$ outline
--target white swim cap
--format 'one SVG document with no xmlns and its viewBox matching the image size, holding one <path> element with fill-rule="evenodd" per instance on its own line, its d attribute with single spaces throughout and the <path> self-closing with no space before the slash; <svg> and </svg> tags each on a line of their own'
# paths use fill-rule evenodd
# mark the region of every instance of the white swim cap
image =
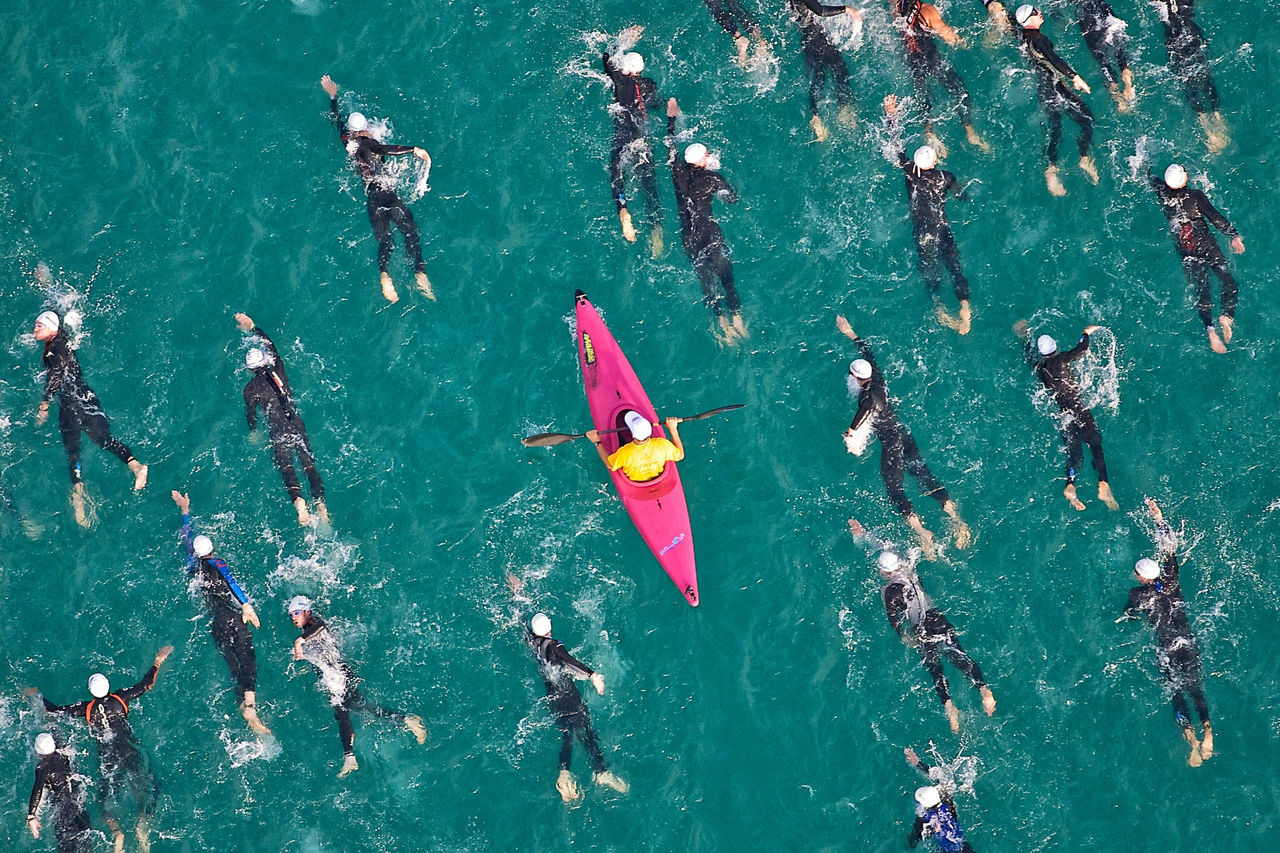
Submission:
<svg viewBox="0 0 1280 853">
<path fill-rule="evenodd" d="M 915 802 L 922 808 L 927 810 L 937 807 L 941 802 L 941 798 L 939 790 L 936 786 L 926 786 L 916 789 L 914 796 Z"/>
<path fill-rule="evenodd" d="M 633 52 L 628 52 L 619 57 L 617 63 L 618 68 L 623 74 L 632 75 L 637 75 L 643 72 L 645 66 L 643 58 L 640 54 Z"/>
<path fill-rule="evenodd" d="M 43 756 L 53 753 L 56 749 L 56 744 L 53 737 L 50 733 L 41 733 L 36 737 L 34 747 L 37 754 Z"/>
<path fill-rule="evenodd" d="M 56 313 L 52 311 L 44 311 L 37 316 L 35 323 L 57 333 L 60 328 L 61 323 L 60 319 Z"/>
<path fill-rule="evenodd" d="M 1184 167 L 1177 163 L 1169 165 L 1164 174 L 1164 180 L 1167 186 L 1173 189 L 1180 189 L 1186 186 L 1188 176 Z"/>
<path fill-rule="evenodd" d="M 900 562 L 898 555 L 890 551 L 883 551 L 878 555 L 877 562 L 877 566 L 882 575 L 888 576 L 894 573 L 898 569 Z"/>
<path fill-rule="evenodd" d="M 369 122 L 366 116 L 359 112 L 352 112 L 349 116 L 347 122 L 347 128 L 352 132 L 359 132 L 366 131 L 369 126 Z"/>
<path fill-rule="evenodd" d="M 690 165 L 697 165 L 703 161 L 709 153 L 707 147 L 701 143 L 694 143 L 685 148 L 684 154 L 684 161 Z"/>
<path fill-rule="evenodd" d="M 192 544 L 193 551 L 196 557 L 202 558 L 209 556 L 213 552 L 213 547 L 210 537 L 203 535 L 198 535 L 194 537 Z"/>
<path fill-rule="evenodd" d="M 535 635 L 542 637 L 549 637 L 551 633 L 551 620 L 545 613 L 536 613 L 531 620 L 531 629 Z"/>
<path fill-rule="evenodd" d="M 1039 10 L 1035 7 L 1029 4 L 1024 4 L 1017 9 L 1015 15 L 1015 19 L 1020 26 L 1025 26 L 1028 21 L 1034 16 L 1039 14 Z"/>
<path fill-rule="evenodd" d="M 628 411 L 624 417 L 624 421 L 627 427 L 630 431 L 634 440 L 639 441 L 644 441 L 651 437 L 652 433 L 652 424 L 642 415 L 634 411 Z"/>
<path fill-rule="evenodd" d="M 872 374 L 872 367 L 869 361 L 862 359 L 857 359 L 850 363 L 849 373 L 856 378 L 861 379 L 869 379 Z"/>
<path fill-rule="evenodd" d="M 110 691 L 110 685 L 106 676 L 100 673 L 93 673 L 88 680 L 88 687 L 92 695 L 96 698 L 101 699 L 106 697 Z"/>
<path fill-rule="evenodd" d="M 290 615 L 301 612 L 311 612 L 312 608 L 312 602 L 306 596 L 298 595 L 293 598 L 289 601 L 288 608 Z"/>
<path fill-rule="evenodd" d="M 937 153 L 934 148 L 928 145 L 923 145 L 916 149 L 913 156 L 913 161 L 916 167 L 922 170 L 927 170 L 931 169 L 936 165 L 937 159 Z"/>
<path fill-rule="evenodd" d="M 1045 334 L 1038 337 L 1037 342 L 1037 349 L 1042 356 L 1049 356 L 1056 352 L 1058 348 L 1055 340 L 1049 335 Z"/>
<path fill-rule="evenodd" d="M 246 366 L 251 369 L 257 369 L 267 365 L 267 359 L 265 353 L 260 349 L 255 347 L 250 349 L 246 354 L 245 361 Z"/>
<path fill-rule="evenodd" d="M 1155 561 L 1149 558 L 1144 558 L 1137 561 L 1135 565 L 1135 573 L 1141 578 L 1145 580 L 1154 580 L 1158 578 L 1160 574 L 1160 567 Z"/>
</svg>

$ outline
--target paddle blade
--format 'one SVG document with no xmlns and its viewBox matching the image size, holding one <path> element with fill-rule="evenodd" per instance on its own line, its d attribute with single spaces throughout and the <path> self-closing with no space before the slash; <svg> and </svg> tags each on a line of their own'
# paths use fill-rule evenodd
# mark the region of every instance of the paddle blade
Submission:
<svg viewBox="0 0 1280 853">
<path fill-rule="evenodd" d="M 742 408 L 747 404 L 730 404 L 691 416 L 682 418 L 683 421 L 688 421 L 706 418 L 717 414 L 736 409 Z"/>
<path fill-rule="evenodd" d="M 585 434 L 546 433 L 526 437 L 521 439 L 521 443 L 525 446 L 532 447 L 547 447 L 560 445 L 584 437 Z"/>
</svg>

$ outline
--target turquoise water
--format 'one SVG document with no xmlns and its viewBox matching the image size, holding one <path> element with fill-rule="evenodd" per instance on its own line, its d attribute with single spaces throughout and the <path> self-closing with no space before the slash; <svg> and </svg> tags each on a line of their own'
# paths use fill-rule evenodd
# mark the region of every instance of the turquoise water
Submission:
<svg viewBox="0 0 1280 853">
<path fill-rule="evenodd" d="M 1100 186 L 1065 168 L 1066 199 L 1049 198 L 1041 176 L 1042 125 L 1026 65 L 1007 42 L 987 49 L 977 3 L 942 7 L 974 46 L 955 56 L 994 156 L 968 150 L 953 121 L 941 124 L 955 170 L 974 198 L 949 207 L 975 301 L 974 332 L 963 339 L 933 323 L 915 266 L 901 178 L 880 155 L 879 100 L 911 89 L 878 3 L 850 60 L 862 123 L 812 145 L 795 28 L 769 3 L 763 26 L 780 59 L 775 81 L 733 67 L 730 43 L 698 2 L 488 4 L 300 2 L 10 5 L 0 25 L 8 122 L 0 144 L 0 231 L 5 249 L 7 354 L 0 379 L 0 465 L 20 511 L 43 528 L 33 540 L 9 517 L 0 523 L 0 583 L 10 612 L 3 624 L 3 837 L 11 849 L 52 849 L 51 835 L 32 843 L 23 824 L 34 734 L 48 726 L 19 689 L 36 684 L 55 702 L 78 700 L 91 670 L 130 684 L 165 642 L 178 648 L 131 718 L 162 785 L 155 850 L 899 849 L 909 828 L 915 775 L 900 759 L 904 745 L 956 762 L 968 789 L 957 800 L 976 850 L 1235 850 L 1262 843 L 1276 827 L 1280 718 L 1270 558 L 1277 548 L 1276 292 L 1271 284 L 1276 157 L 1274 21 L 1217 1 L 1200 8 L 1234 144 L 1212 159 L 1167 71 L 1160 27 L 1147 5 L 1117 4 L 1134 37 L 1140 109 L 1118 116 L 1076 32 L 1051 16 L 1048 33 L 1094 87 Z M 596 70 L 602 35 L 640 21 L 649 72 L 716 150 L 743 200 L 720 210 L 752 336 L 743 348 L 721 350 L 674 231 L 658 260 L 620 240 L 607 186 L 608 95 Z M 843 378 L 854 349 L 833 330 L 837 311 L 873 342 L 906 422 L 977 535 L 973 548 L 922 566 L 922 577 L 988 675 L 1000 706 L 989 720 L 960 678 L 950 679 L 965 721 L 953 737 L 923 670 L 885 623 L 870 555 L 848 541 L 848 516 L 903 544 L 909 533 L 886 502 L 875 458 L 853 459 L 838 440 L 852 413 Z M 640 542 L 586 445 L 526 450 L 520 435 L 589 425 L 569 322 L 576 287 L 598 304 L 661 411 L 683 415 L 738 401 L 747 409 L 686 427 L 685 481 L 699 557 L 701 607 L 689 609 Z M 1140 508 L 1150 494 L 1186 532 L 1183 583 L 1204 659 L 1219 755 L 1193 771 L 1157 679 L 1149 629 L 1115 621 L 1148 540 Z M 118 433 L 152 469 L 148 490 L 135 496 L 118 461 L 87 446 L 85 472 L 100 522 L 85 532 L 71 518 L 57 430 L 32 423 L 41 377 L 29 321 L 51 298 L 30 273 L 41 260 L 84 319 L 80 358 Z M 392 265 L 403 299 L 389 308 L 380 296 L 363 199 L 329 126 L 319 76 L 330 72 L 348 106 L 391 120 L 393 141 L 424 144 L 434 157 L 429 191 L 413 202 L 438 303 L 415 296 L 399 239 Z M 1176 153 L 1242 232 L 1249 252 L 1230 260 L 1242 287 L 1237 339 L 1225 357 L 1208 353 L 1162 215 L 1128 163 L 1138 137 L 1160 168 Z M 1009 328 L 1026 316 L 1064 340 L 1094 321 L 1115 331 L 1090 367 L 1119 514 L 1093 501 L 1093 472 L 1082 474 L 1083 515 L 1063 502 L 1058 436 Z M 248 311 L 280 344 L 326 479 L 335 533 L 297 528 L 266 449 L 245 440 L 235 310 Z M 558 741 L 534 666 L 513 625 L 505 572 L 517 573 L 571 650 L 606 674 L 610 691 L 588 699 L 611 764 L 633 787 L 625 797 L 591 787 L 580 749 L 573 760 L 587 797 L 568 809 L 554 792 Z M 264 745 L 245 731 L 201 613 L 182 576 L 170 488 L 190 490 L 196 515 L 259 605 L 259 707 L 277 738 Z M 423 714 L 431 736 L 425 749 L 399 729 L 358 718 L 359 773 L 340 781 L 337 730 L 309 666 L 291 663 L 287 597 L 314 595 L 375 700 Z M 80 725 L 58 723 L 83 773 L 93 775 L 96 751 Z M 669 227 L 675 222 L 669 172 L 658 171 Z M 926 525 L 944 531 L 936 504 L 917 500 Z"/>
</svg>

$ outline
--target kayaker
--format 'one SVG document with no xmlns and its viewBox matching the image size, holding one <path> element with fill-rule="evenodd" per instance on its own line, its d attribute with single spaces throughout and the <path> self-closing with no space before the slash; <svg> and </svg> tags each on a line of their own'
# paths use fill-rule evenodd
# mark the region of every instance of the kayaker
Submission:
<svg viewBox="0 0 1280 853">
<path fill-rule="evenodd" d="M 608 454 L 603 447 L 598 430 L 592 429 L 585 436 L 594 444 L 601 459 L 610 471 L 621 471 L 632 482 L 645 482 L 656 478 L 661 475 L 668 461 L 678 462 L 686 455 L 676 426 L 683 420 L 675 416 L 666 418 L 664 422 L 672 440 L 653 435 L 652 424 L 642 415 L 632 410 L 625 413 L 624 422 L 632 437 L 631 441 L 622 445 L 612 454 Z"/>
<path fill-rule="evenodd" d="M 1194 768 L 1213 756 L 1214 749 L 1212 723 L 1204 694 L 1201 658 L 1196 639 L 1189 626 L 1185 610 L 1185 601 L 1179 584 L 1179 567 L 1176 555 L 1177 538 L 1153 499 L 1145 501 L 1150 514 L 1157 527 L 1156 539 L 1159 562 L 1147 557 L 1136 562 L 1135 573 L 1140 583 L 1130 591 L 1124 615 L 1131 618 L 1145 617 L 1155 631 L 1157 643 L 1157 660 L 1162 678 L 1172 699 L 1176 719 L 1190 748 L 1188 763 Z M 1189 694 L 1203 725 L 1203 741 L 1197 741 L 1186 699 Z"/>
<path fill-rule="evenodd" d="M 329 695 L 344 751 L 344 762 L 337 777 L 341 778 L 360 768 L 354 753 L 355 732 L 351 720 L 351 711 L 359 711 L 401 724 L 423 745 L 426 740 L 426 730 L 420 717 L 385 708 L 366 699 L 358 688 L 359 680 L 350 666 L 342 656 L 335 636 L 328 628 L 327 623 L 313 612 L 311 600 L 299 594 L 290 600 L 288 607 L 293 624 L 302 632 L 293 645 L 293 655 L 296 660 L 306 660 L 314 666 L 320 678 L 321 686 Z"/>
<path fill-rule="evenodd" d="M 134 476 L 134 490 L 142 490 L 147 483 L 148 467 L 135 458 L 130 449 L 111 434 L 108 420 L 95 393 L 84 380 L 76 354 L 67 335 L 62 329 L 62 320 L 54 311 L 43 311 L 35 320 L 33 337 L 44 344 L 42 360 L 47 372 L 45 388 L 36 417 L 36 424 L 43 424 L 48 416 L 51 399 L 57 394 L 59 402 L 59 427 L 70 470 L 72 485 L 71 501 L 77 523 L 86 528 L 91 524 L 91 514 L 81 474 L 81 432 L 87 433 L 91 440 L 126 464 Z"/>
</svg>

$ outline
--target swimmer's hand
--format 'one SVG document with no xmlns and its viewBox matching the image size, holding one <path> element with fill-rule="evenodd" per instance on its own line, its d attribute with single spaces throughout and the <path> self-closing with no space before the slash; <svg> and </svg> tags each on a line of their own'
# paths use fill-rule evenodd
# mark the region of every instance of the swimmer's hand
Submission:
<svg viewBox="0 0 1280 853">
<path fill-rule="evenodd" d="M 250 603 L 245 603 L 242 607 L 242 619 L 244 623 L 252 625 L 255 629 L 260 627 L 260 621 L 253 607 Z"/>
<path fill-rule="evenodd" d="M 1089 86 L 1079 74 L 1076 74 L 1071 81 L 1074 88 L 1086 94 L 1091 94 L 1091 90 Z"/>
<path fill-rule="evenodd" d="M 249 431 L 249 440 L 251 444 L 258 445 L 262 443 L 262 434 L 256 427 Z"/>
<path fill-rule="evenodd" d="M 513 596 L 519 596 L 523 593 L 524 580 L 510 571 L 506 572 L 506 583 Z"/>
<path fill-rule="evenodd" d="M 293 644 L 293 655 L 295 660 L 303 660 L 303 638 L 299 637 Z"/>
<path fill-rule="evenodd" d="M 908 764 L 914 767 L 920 767 L 920 761 L 913 748 L 908 747 L 904 749 L 904 756 Z"/>
<path fill-rule="evenodd" d="M 190 501 L 189 496 L 182 493 L 176 490 L 172 490 L 171 496 L 183 515 L 189 514 Z"/>
<path fill-rule="evenodd" d="M 413 152 L 418 159 L 428 162 L 430 162 L 430 157 L 428 153 L 424 148 L 418 147 L 414 147 Z"/>
<path fill-rule="evenodd" d="M 174 650 L 174 646 L 170 645 L 166 645 L 159 650 L 154 660 L 154 665 L 158 667 L 163 664 L 166 659 Z"/>
<path fill-rule="evenodd" d="M 1101 325 L 1095 325 L 1097 324 L 1088 326 L 1083 330 L 1082 334 L 1089 336 L 1094 334 L 1103 328 Z"/>
<path fill-rule="evenodd" d="M 617 49 L 620 51 L 628 50 L 638 42 L 642 36 L 644 29 L 644 25 L 634 25 L 623 30 L 618 34 L 617 41 Z"/>
<path fill-rule="evenodd" d="M 1026 339 L 1029 335 L 1029 328 L 1028 321 L 1024 319 L 1019 319 L 1012 327 L 1015 334 L 1019 337 Z"/>
<path fill-rule="evenodd" d="M 338 90 L 337 85 L 328 74 L 322 76 L 320 83 L 323 89 L 331 98 L 336 97 Z"/>
<path fill-rule="evenodd" d="M 857 336 L 847 319 L 842 315 L 837 315 L 836 320 L 836 326 L 839 331 L 846 336 L 856 340 Z"/>
<path fill-rule="evenodd" d="M 666 113 L 669 118 L 673 118 L 679 116 L 679 108 L 676 99 L 673 97 L 668 100 Z"/>
<path fill-rule="evenodd" d="M 255 325 L 253 320 L 248 315 L 241 312 L 236 312 L 234 318 L 239 328 L 243 332 L 251 332 Z"/>
<path fill-rule="evenodd" d="M 885 97 L 882 103 L 886 116 L 896 116 L 898 109 L 898 99 L 896 94 L 890 94 Z"/>
<path fill-rule="evenodd" d="M 1148 497 L 1143 500 L 1146 506 L 1152 519 L 1158 524 L 1163 523 L 1164 519 L 1161 511 L 1154 499 Z"/>
<path fill-rule="evenodd" d="M 49 411 L 49 401 L 42 401 L 39 405 L 36 416 L 36 425 L 43 425 L 47 419 Z"/>
<path fill-rule="evenodd" d="M 595 688 L 598 694 L 603 695 L 605 691 L 604 676 L 597 671 L 590 676 L 590 681 Z"/>
<path fill-rule="evenodd" d="M 850 6 L 845 6 L 845 14 L 846 14 L 852 17 L 856 20 L 861 21 L 863 16 L 861 10 Z"/>
<path fill-rule="evenodd" d="M 38 838 L 41 830 L 41 825 L 35 817 L 29 817 L 27 820 L 27 825 L 32 834 L 33 838 Z"/>
<path fill-rule="evenodd" d="M 21 695 L 28 697 L 35 697 L 39 695 L 39 691 L 38 688 L 32 687 L 26 687 L 21 690 Z"/>
<path fill-rule="evenodd" d="M 866 536 L 866 531 L 863 525 L 856 519 L 850 518 L 848 521 L 848 525 L 851 535 L 856 539 L 860 539 Z"/>
<path fill-rule="evenodd" d="M 1242 238 L 1240 236 L 1236 236 L 1231 240 L 1230 245 L 1232 251 L 1238 254 L 1244 254 L 1245 248 Z"/>
</svg>

